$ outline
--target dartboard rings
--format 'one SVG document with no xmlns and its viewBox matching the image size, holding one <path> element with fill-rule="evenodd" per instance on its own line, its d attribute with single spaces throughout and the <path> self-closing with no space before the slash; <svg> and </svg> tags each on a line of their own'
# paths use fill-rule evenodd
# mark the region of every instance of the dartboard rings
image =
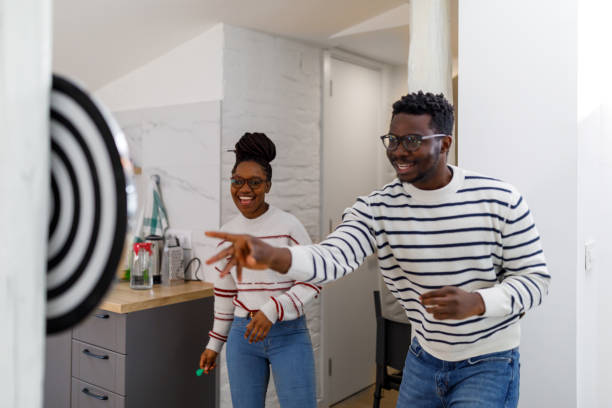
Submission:
<svg viewBox="0 0 612 408">
<path fill-rule="evenodd" d="M 128 194 L 132 194 L 131 175 L 125 173 L 123 164 L 127 158 L 127 145 L 123 135 L 111 116 L 107 114 L 102 106 L 78 86 L 64 78 L 53 75 L 50 105 L 51 179 L 47 265 L 47 333 L 55 333 L 69 328 L 87 316 L 100 302 L 113 281 L 122 255 L 128 222 Z"/>
</svg>

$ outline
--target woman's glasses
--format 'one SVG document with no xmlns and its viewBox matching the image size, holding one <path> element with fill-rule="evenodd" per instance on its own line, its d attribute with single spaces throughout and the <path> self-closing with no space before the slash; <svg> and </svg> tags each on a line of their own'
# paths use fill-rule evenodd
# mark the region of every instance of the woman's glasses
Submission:
<svg viewBox="0 0 612 408">
<path fill-rule="evenodd" d="M 252 189 L 256 189 L 260 187 L 267 180 L 264 180 L 260 178 L 256 178 L 244 179 L 236 177 L 234 177 L 230 179 L 231 183 L 231 186 L 237 188 L 241 188 L 246 183 Z"/>
<path fill-rule="evenodd" d="M 399 136 L 391 134 L 387 134 L 380 137 L 383 144 L 387 150 L 392 151 L 396 150 L 400 143 L 401 143 L 405 150 L 410 151 L 414 151 L 418 150 L 421 145 L 423 140 L 439 137 L 448 136 L 444 134 L 422 135 L 414 134 L 410 134 L 402 136 Z"/>
</svg>

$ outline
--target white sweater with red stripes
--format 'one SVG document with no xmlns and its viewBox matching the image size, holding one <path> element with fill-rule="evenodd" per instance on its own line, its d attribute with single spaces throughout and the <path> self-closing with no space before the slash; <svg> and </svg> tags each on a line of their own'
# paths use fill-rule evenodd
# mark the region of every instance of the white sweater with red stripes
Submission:
<svg viewBox="0 0 612 408">
<path fill-rule="evenodd" d="M 244 268 L 242 272 L 242 282 L 238 282 L 235 267 L 230 274 L 220 279 L 217 272 L 215 280 L 214 325 L 209 334 L 209 341 L 206 348 L 219 352 L 227 338 L 234 316 L 245 317 L 252 311 L 261 310 L 271 322 L 295 319 L 305 314 L 305 304 L 317 296 L 320 290 L 320 286 L 293 280 L 272 270 L 251 270 Z M 232 233 L 246 233 L 258 237 L 275 246 L 287 247 L 312 243 L 304 227 L 296 217 L 271 205 L 264 214 L 255 219 L 248 219 L 240 214 L 224 225 L 220 230 Z M 214 267 L 219 271 L 226 262 L 221 262 Z M 218 246 L 220 250 L 226 244 L 222 243 Z"/>
</svg>

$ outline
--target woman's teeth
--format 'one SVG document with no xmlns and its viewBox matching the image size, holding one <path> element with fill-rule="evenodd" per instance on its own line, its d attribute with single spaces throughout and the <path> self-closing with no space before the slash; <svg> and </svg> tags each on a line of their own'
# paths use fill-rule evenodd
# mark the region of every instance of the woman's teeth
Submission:
<svg viewBox="0 0 612 408">
<path fill-rule="evenodd" d="M 249 204 L 254 200 L 252 199 L 254 198 L 250 197 L 239 196 L 240 203 L 243 204 Z"/>
</svg>

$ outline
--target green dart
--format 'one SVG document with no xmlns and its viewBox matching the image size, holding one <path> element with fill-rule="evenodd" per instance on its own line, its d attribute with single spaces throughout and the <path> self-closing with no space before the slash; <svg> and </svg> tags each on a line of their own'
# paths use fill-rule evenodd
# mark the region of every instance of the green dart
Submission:
<svg viewBox="0 0 612 408">
<path fill-rule="evenodd" d="M 204 371 L 202 368 L 200 368 L 196 371 L 196 375 L 198 376 L 201 376 Z"/>
</svg>

